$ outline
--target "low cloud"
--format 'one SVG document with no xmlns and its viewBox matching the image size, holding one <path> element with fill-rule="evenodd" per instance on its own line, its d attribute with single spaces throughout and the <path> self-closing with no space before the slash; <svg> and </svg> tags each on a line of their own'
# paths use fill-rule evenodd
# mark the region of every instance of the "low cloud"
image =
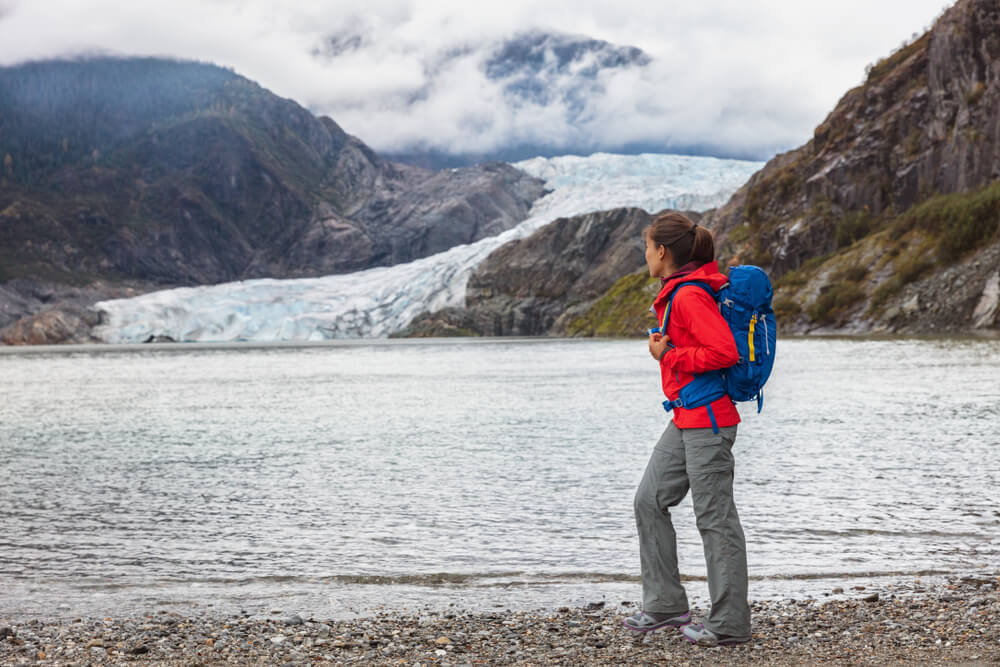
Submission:
<svg viewBox="0 0 1000 667">
<path fill-rule="evenodd" d="M 99 51 L 203 60 L 226 66 L 334 120 L 378 150 L 489 154 L 520 145 L 575 152 L 641 147 L 763 158 L 804 141 L 847 89 L 863 81 L 864 68 L 931 23 L 943 7 L 941 0 L 891 0 L 874 4 L 852 0 L 833 5 L 774 0 L 751 3 L 723 0 L 694 3 L 627 1 L 614 4 L 585 0 L 536 3 L 520 0 L 471 6 L 458 1 L 370 0 L 345 8 L 344 3 L 213 0 L 177 0 L 171 3 L 122 3 L 110 0 L 47 0 L 0 0 L 0 64 Z M 487 73 L 489 61 L 511 38 L 533 34 L 571 35 L 609 42 L 610 47 L 635 47 L 649 58 L 617 65 L 590 52 L 567 66 L 553 55 L 534 72 L 535 80 L 526 82 L 522 72 L 492 79 Z M 529 95 L 532 82 L 544 95 Z"/>
</svg>

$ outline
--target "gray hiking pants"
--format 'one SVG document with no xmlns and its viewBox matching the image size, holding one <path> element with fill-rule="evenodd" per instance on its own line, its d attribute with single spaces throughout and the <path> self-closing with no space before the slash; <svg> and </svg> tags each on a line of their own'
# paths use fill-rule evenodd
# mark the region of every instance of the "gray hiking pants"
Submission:
<svg viewBox="0 0 1000 667">
<path fill-rule="evenodd" d="M 682 613 L 689 610 L 687 595 L 680 581 L 675 533 L 669 510 L 683 499 L 690 488 L 696 521 L 703 542 L 711 601 L 711 612 L 703 625 L 717 634 L 745 637 L 750 635 L 750 613 L 747 598 L 748 584 L 745 539 L 733 497 L 734 460 L 732 450 L 737 430 L 736 426 L 721 428 L 718 435 L 710 429 L 679 429 L 671 422 L 655 447 L 635 496 L 634 509 L 639 539 L 644 610 L 660 613 Z"/>
</svg>

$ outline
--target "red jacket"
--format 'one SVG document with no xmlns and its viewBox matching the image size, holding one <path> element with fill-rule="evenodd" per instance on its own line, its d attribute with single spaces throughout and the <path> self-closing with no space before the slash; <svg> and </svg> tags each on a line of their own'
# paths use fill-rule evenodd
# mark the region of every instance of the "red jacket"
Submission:
<svg viewBox="0 0 1000 667">
<path fill-rule="evenodd" d="M 674 348 L 667 351 L 660 363 L 663 391 L 667 398 L 676 400 L 681 388 L 693 378 L 693 374 L 728 367 L 738 362 L 738 353 L 731 331 L 719 311 L 718 305 L 706 291 L 697 286 L 684 286 L 679 289 L 673 301 L 666 332 Z M 662 322 L 664 310 L 671 292 L 677 284 L 687 281 L 702 281 L 717 290 L 729 280 L 718 271 L 717 262 L 712 261 L 689 273 L 681 271 L 666 280 L 653 305 L 658 324 Z M 673 421 L 678 428 L 711 428 L 707 406 L 692 409 L 674 408 Z M 710 404 L 719 427 L 733 426 L 741 421 L 735 405 L 727 395 Z"/>
</svg>

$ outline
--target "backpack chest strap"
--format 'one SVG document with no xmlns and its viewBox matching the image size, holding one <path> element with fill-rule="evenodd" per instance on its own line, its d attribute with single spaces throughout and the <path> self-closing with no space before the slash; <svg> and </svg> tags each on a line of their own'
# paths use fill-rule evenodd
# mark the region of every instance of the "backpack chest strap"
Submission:
<svg viewBox="0 0 1000 667">
<path fill-rule="evenodd" d="M 714 301 L 717 298 L 716 293 L 709 284 L 703 281 L 686 281 L 677 285 L 671 292 L 664 310 L 660 328 L 660 332 L 666 335 L 666 328 L 673 301 L 680 289 L 685 286 L 690 285 L 697 286 L 703 289 L 711 296 Z"/>
</svg>

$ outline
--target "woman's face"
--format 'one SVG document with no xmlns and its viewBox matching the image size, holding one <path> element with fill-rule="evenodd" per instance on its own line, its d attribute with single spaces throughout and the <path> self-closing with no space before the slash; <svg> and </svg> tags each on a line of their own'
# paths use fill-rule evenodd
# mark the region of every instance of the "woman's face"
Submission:
<svg viewBox="0 0 1000 667">
<path fill-rule="evenodd" d="M 670 260 L 670 256 L 665 247 L 657 244 L 647 235 L 645 238 L 645 243 L 646 247 L 645 256 L 651 277 L 665 277 L 672 273 L 673 266 Z"/>
</svg>

